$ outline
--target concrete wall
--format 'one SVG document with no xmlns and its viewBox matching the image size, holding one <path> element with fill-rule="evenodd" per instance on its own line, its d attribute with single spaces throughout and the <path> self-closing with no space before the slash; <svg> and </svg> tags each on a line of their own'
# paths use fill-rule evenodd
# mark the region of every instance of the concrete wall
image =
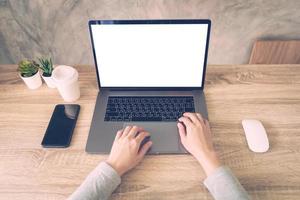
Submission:
<svg viewBox="0 0 300 200">
<path fill-rule="evenodd" d="M 210 18 L 212 22 L 212 33 L 208 61 L 212 64 L 232 64 L 247 63 L 253 43 L 257 39 L 300 39 L 300 0 L 193 0 L 72 0 L 0 0 L 0 64 L 11 63 L 16 63 L 23 58 L 35 58 L 41 55 L 51 55 L 57 64 L 93 64 L 92 54 L 91 50 L 87 24 L 89 19 L 137 19 L 192 18 Z"/>
</svg>

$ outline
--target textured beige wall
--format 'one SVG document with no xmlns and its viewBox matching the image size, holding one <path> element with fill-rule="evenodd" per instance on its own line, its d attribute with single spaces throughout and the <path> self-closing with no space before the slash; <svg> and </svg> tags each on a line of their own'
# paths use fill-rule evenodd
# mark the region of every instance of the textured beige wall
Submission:
<svg viewBox="0 0 300 200">
<path fill-rule="evenodd" d="M 52 55 L 56 63 L 73 64 L 93 64 L 92 54 L 90 46 L 87 23 L 89 19 L 151 19 L 178 18 L 210 18 L 212 22 L 212 32 L 209 53 L 209 63 L 216 64 L 247 63 L 253 43 L 257 39 L 300 39 L 300 0 L 227 0 L 109 0 L 0 0 L 0 64 L 7 63 L 16 63 L 23 58 L 34 58 L 41 55 Z"/>
</svg>

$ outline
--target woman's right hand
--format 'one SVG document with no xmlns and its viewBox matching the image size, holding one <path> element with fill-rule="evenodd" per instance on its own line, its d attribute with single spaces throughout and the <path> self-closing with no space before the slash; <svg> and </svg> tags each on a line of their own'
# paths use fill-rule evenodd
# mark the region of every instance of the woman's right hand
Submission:
<svg viewBox="0 0 300 200">
<path fill-rule="evenodd" d="M 182 117 L 179 119 L 179 123 L 177 124 L 179 131 L 181 141 L 186 150 L 194 156 L 198 160 L 205 172 L 207 176 L 208 176 L 217 168 L 221 165 L 217 155 L 214 149 L 211 136 L 211 132 L 209 122 L 205 119 L 198 113 L 184 113 Z"/>
</svg>

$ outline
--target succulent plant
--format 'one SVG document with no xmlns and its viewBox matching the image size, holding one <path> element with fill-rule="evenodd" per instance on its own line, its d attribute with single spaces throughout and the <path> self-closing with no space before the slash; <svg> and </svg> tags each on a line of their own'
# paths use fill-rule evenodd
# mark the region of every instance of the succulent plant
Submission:
<svg viewBox="0 0 300 200">
<path fill-rule="evenodd" d="M 38 59 L 40 63 L 39 69 L 40 68 L 43 72 L 43 76 L 50 77 L 52 75 L 53 67 L 52 61 L 51 58 L 47 59 L 48 58 L 40 58 Z"/>
<path fill-rule="evenodd" d="M 35 61 L 25 60 L 23 60 L 19 62 L 18 66 L 18 70 L 21 76 L 24 77 L 30 77 L 34 75 L 38 72 L 39 66 Z"/>
</svg>

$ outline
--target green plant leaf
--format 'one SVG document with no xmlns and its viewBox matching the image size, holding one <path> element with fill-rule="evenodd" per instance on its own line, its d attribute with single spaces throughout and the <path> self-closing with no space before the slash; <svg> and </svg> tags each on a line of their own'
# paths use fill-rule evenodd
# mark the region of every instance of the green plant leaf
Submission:
<svg viewBox="0 0 300 200">
<path fill-rule="evenodd" d="M 34 75 L 38 72 L 38 64 L 33 61 L 25 60 L 23 60 L 19 62 L 18 66 L 18 70 L 21 75 L 21 76 L 26 77 L 30 77 Z"/>
<path fill-rule="evenodd" d="M 49 76 L 51 76 L 53 70 L 53 66 L 51 58 L 47 59 L 48 58 L 38 58 L 39 61 L 41 65 L 40 68 L 43 72 L 43 74 L 45 74 Z"/>
</svg>

